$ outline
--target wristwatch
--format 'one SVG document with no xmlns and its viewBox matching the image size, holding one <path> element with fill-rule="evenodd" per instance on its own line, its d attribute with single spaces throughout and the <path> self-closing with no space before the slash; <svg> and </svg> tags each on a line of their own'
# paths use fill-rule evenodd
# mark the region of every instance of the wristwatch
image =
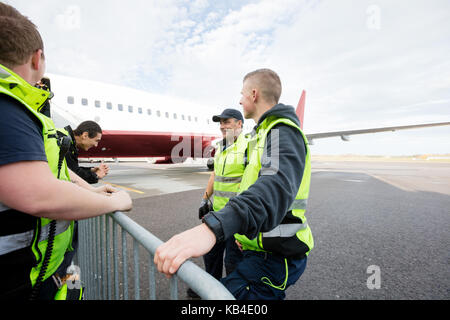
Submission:
<svg viewBox="0 0 450 320">
<path fill-rule="evenodd" d="M 209 227 L 216 237 L 216 243 L 224 241 L 224 235 L 220 220 L 219 221 L 213 213 L 214 212 L 211 212 L 207 214 L 202 218 L 202 222 L 206 224 Z"/>
</svg>

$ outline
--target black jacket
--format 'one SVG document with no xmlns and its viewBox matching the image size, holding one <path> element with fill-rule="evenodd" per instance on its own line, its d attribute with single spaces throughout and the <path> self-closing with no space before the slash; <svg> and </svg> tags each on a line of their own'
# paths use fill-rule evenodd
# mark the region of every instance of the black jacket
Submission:
<svg viewBox="0 0 450 320">
<path fill-rule="evenodd" d="M 274 169 L 270 161 L 263 163 L 258 180 L 247 190 L 236 197 L 231 198 L 225 207 L 217 212 L 210 212 L 219 222 L 225 240 L 235 233 L 246 235 L 250 239 L 255 238 L 259 232 L 267 232 L 278 226 L 285 216 L 299 189 L 305 165 L 306 149 L 304 141 L 298 129 L 284 124 L 274 126 L 267 136 L 263 158 L 270 156 L 272 149 L 276 150 L 274 144 L 278 142 L 279 157 L 278 170 Z M 299 125 L 301 125 L 293 107 L 282 104 L 278 104 L 262 115 L 255 129 L 261 124 L 264 119 L 271 115 L 275 115 L 289 119 Z M 273 129 L 278 129 L 279 139 L 270 139 Z M 217 231 L 213 229 L 217 237 Z"/>
<path fill-rule="evenodd" d="M 65 157 L 68 167 L 74 172 L 88 183 L 93 184 L 98 182 L 98 178 L 97 174 L 91 171 L 91 168 L 87 167 L 80 167 L 78 161 L 78 150 L 76 146 L 76 143 L 72 128 L 69 126 L 64 127 L 69 133 L 72 139 L 72 143 L 70 148 L 68 152 Z"/>
</svg>

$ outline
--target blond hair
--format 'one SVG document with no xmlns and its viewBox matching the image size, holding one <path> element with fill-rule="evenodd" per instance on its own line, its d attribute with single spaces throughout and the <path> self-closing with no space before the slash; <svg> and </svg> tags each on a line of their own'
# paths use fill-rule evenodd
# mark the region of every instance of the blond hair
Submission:
<svg viewBox="0 0 450 320">
<path fill-rule="evenodd" d="M 260 90 L 262 98 L 267 102 L 277 104 L 280 98 L 282 89 L 281 81 L 277 73 L 269 69 L 259 69 L 249 73 L 244 77 L 243 81 L 252 81 L 252 84 L 256 86 Z"/>
</svg>

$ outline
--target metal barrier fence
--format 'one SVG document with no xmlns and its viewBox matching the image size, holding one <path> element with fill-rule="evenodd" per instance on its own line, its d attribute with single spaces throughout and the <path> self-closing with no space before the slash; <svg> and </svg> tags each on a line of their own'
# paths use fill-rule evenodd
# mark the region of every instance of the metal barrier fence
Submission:
<svg viewBox="0 0 450 320">
<path fill-rule="evenodd" d="M 156 287 L 157 281 L 154 273 L 158 274 L 153 261 L 153 256 L 158 246 L 163 242 L 148 231 L 121 212 L 115 213 L 79 221 L 79 245 L 75 262 L 81 267 L 81 280 L 85 288 L 85 298 L 91 300 L 95 299 L 108 300 L 130 299 L 141 300 L 141 287 L 148 285 L 148 295 L 144 299 L 156 300 Z M 170 299 L 178 300 L 178 278 L 184 282 L 203 299 L 214 300 L 235 300 L 230 292 L 218 281 L 209 274 L 189 260 L 182 265 L 174 276 L 169 280 L 170 286 Z M 146 261 L 142 260 L 142 249 L 147 252 L 148 265 L 147 278 L 141 270 Z M 128 249 L 128 237 L 131 236 L 133 251 L 131 255 Z M 129 281 L 131 272 L 133 276 L 133 282 Z M 134 297 L 129 293 L 134 289 Z M 132 254 L 132 263 L 129 261 Z M 120 236 L 118 230 L 121 226 Z"/>
</svg>

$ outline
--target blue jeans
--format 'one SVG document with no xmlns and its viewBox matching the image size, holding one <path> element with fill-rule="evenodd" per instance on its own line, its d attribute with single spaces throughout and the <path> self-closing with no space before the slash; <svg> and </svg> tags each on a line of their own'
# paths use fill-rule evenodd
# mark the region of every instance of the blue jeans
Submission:
<svg viewBox="0 0 450 320">
<path fill-rule="evenodd" d="M 226 275 L 228 275 L 233 272 L 233 271 L 241 260 L 243 256 L 237 245 L 236 245 L 234 237 L 231 237 L 224 242 L 218 243 L 217 242 L 214 246 L 208 253 L 203 256 L 206 271 L 218 280 L 222 278 L 223 263 L 225 260 L 225 267 Z M 225 259 L 224 256 L 224 251 L 225 253 Z"/>
<path fill-rule="evenodd" d="M 234 295 L 237 300 L 283 300 L 285 297 L 285 290 L 297 281 L 303 273 L 306 267 L 307 258 L 295 259 L 285 258 L 273 255 L 269 253 L 250 251 L 244 251 L 244 257 L 242 261 L 232 273 L 221 280 L 225 287 Z"/>
</svg>

